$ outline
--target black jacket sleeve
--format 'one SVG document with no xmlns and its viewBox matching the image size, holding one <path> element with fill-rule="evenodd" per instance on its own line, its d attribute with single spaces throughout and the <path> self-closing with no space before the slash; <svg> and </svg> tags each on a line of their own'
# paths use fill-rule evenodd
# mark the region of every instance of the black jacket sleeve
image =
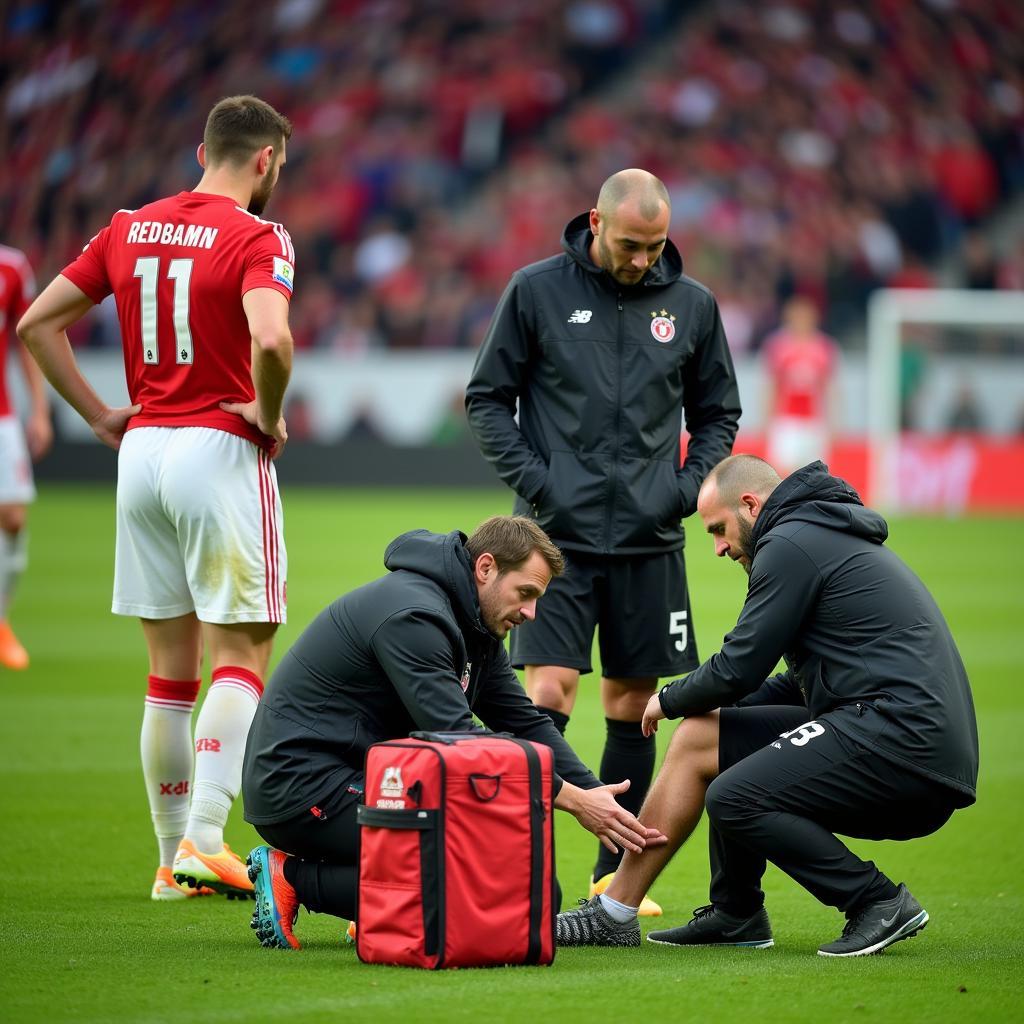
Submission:
<svg viewBox="0 0 1024 1024">
<path fill-rule="evenodd" d="M 547 467 L 544 461 L 527 443 L 515 422 L 516 404 L 525 382 L 535 338 L 533 305 L 527 279 L 519 271 L 513 276 L 498 305 L 476 360 L 466 392 L 466 407 L 469 427 L 483 455 L 496 469 L 500 478 L 519 495 L 531 503 L 539 496 L 546 482 Z"/>
<path fill-rule="evenodd" d="M 747 596 L 736 626 L 725 638 L 721 650 L 684 678 L 670 683 L 660 691 L 659 700 L 667 718 L 701 714 L 713 709 L 731 705 L 759 689 L 798 631 L 807 612 L 816 602 L 821 586 L 821 578 L 817 568 L 802 550 L 785 538 L 768 535 L 759 545 L 752 567 Z"/>
<path fill-rule="evenodd" d="M 757 690 L 736 702 L 734 707 L 766 706 L 770 705 L 783 706 L 801 706 L 806 707 L 806 701 L 803 694 L 789 671 L 768 678 Z"/>
<path fill-rule="evenodd" d="M 555 784 L 554 789 L 557 796 L 563 779 L 583 789 L 597 788 L 601 783 L 578 757 L 547 715 L 537 709 L 523 689 L 510 665 L 507 654 L 503 648 L 492 664 L 488 675 L 480 680 L 478 693 L 473 709 L 483 723 L 495 732 L 508 732 L 520 738 L 534 741 L 551 747 L 554 756 Z"/>
<path fill-rule="evenodd" d="M 685 424 L 689 437 L 685 461 L 676 474 L 681 494 L 682 518 L 695 512 L 699 489 L 711 469 L 731 453 L 741 411 L 738 388 L 733 364 L 715 298 L 709 294 L 703 314 L 701 334 L 692 356 L 685 364 L 683 397 Z"/>
<path fill-rule="evenodd" d="M 465 731 L 474 729 L 473 717 L 460 682 L 448 625 L 442 616 L 430 609 L 406 608 L 391 615 L 380 625 L 371 638 L 370 647 L 406 709 L 420 730 L 431 731 Z"/>
</svg>

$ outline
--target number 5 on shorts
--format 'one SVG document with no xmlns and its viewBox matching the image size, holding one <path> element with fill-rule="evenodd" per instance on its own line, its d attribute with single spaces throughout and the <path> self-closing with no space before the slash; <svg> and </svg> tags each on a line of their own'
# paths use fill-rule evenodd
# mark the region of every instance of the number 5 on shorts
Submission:
<svg viewBox="0 0 1024 1024">
<path fill-rule="evenodd" d="M 681 652 L 686 651 L 688 640 L 688 610 L 670 612 L 669 617 L 669 631 L 670 635 L 674 635 L 678 634 L 680 638 L 674 642 L 675 649 Z"/>
</svg>

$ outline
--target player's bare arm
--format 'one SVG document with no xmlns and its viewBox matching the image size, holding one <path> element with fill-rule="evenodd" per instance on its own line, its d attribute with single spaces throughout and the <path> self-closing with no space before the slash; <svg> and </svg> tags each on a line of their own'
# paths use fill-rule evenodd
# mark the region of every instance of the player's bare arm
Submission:
<svg viewBox="0 0 1024 1024">
<path fill-rule="evenodd" d="M 30 411 L 24 427 L 26 441 L 31 458 L 36 461 L 43 457 L 50 449 L 53 439 L 50 404 L 44 378 L 38 365 L 24 345 L 17 345 L 17 351 L 30 399 Z"/>
<path fill-rule="evenodd" d="M 250 403 L 221 403 L 221 409 L 240 415 L 276 441 L 273 456 L 279 455 L 287 439 L 286 425 L 283 417 L 283 400 L 291 371 L 293 352 L 293 342 L 288 324 L 288 303 L 282 294 L 270 288 L 256 288 L 246 292 L 242 300 L 252 339 L 252 375 L 256 396 L 255 401 Z"/>
<path fill-rule="evenodd" d="M 142 410 L 140 405 L 111 408 L 101 399 L 82 374 L 74 357 L 66 332 L 67 328 L 84 316 L 93 305 L 92 300 L 66 278 L 59 275 L 34 301 L 18 324 L 17 332 L 48 381 L 90 426 L 101 441 L 113 449 L 118 449 L 129 419 Z"/>
<path fill-rule="evenodd" d="M 586 790 L 565 781 L 555 800 L 555 806 L 573 814 L 583 827 L 595 834 L 604 845 L 610 849 L 622 848 L 639 854 L 648 846 L 664 844 L 668 840 L 659 830 L 644 827 L 635 817 L 616 802 L 615 796 L 629 789 L 629 780 Z"/>
</svg>

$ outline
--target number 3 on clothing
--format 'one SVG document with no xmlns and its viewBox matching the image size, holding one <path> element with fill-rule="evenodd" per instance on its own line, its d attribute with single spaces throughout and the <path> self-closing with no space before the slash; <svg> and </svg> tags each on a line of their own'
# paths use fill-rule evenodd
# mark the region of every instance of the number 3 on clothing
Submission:
<svg viewBox="0 0 1024 1024">
<path fill-rule="evenodd" d="M 141 279 L 141 329 L 144 363 L 154 365 L 159 362 L 157 301 L 160 270 L 160 259 L 156 257 L 141 257 L 136 260 L 134 276 Z M 193 348 L 189 320 L 190 295 L 189 290 L 193 259 L 174 259 L 169 262 L 167 278 L 174 281 L 173 318 L 176 341 L 176 363 L 181 364 L 193 364 Z"/>
<path fill-rule="evenodd" d="M 670 612 L 669 617 L 670 621 L 669 630 L 670 635 L 674 635 L 678 634 L 681 637 L 674 642 L 675 649 L 681 652 L 686 650 L 688 639 L 688 610 Z"/>
</svg>

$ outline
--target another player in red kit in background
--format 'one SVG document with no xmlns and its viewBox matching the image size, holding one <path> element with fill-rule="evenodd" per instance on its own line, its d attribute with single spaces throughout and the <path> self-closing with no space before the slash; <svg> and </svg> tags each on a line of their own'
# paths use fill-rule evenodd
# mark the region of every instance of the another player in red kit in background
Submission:
<svg viewBox="0 0 1024 1024">
<path fill-rule="evenodd" d="M 29 262 L 21 251 L 0 244 L 0 667 L 20 670 L 28 667 L 30 657 L 13 632 L 7 620 L 7 612 L 16 581 L 27 565 L 27 507 L 35 498 L 31 461 L 39 458 L 49 449 L 52 439 L 49 403 L 42 374 L 22 346 L 17 343 L 16 350 L 21 361 L 32 406 L 23 428 L 12 406 L 7 386 L 8 340 L 16 323 L 35 295 L 35 281 Z"/>
<path fill-rule="evenodd" d="M 286 567 L 282 514 L 273 462 L 288 439 L 282 409 L 293 356 L 287 313 L 294 280 L 294 252 L 286 230 L 259 217 L 275 186 L 291 132 L 290 121 L 252 95 L 223 99 L 211 110 L 197 156 L 204 173 L 196 188 L 131 211 L 122 209 L 30 307 L 17 329 L 52 384 L 118 455 L 117 528 L 113 612 L 140 617 L 151 664 L 141 735 L 142 762 L 161 860 L 151 896 L 162 901 L 214 890 L 234 896 L 253 892 L 243 864 L 223 842 L 223 829 L 239 787 L 244 741 L 262 689 L 275 631 L 285 619 Z M 118 305 L 130 407 L 107 406 L 80 374 L 65 329 L 112 292 Z M 212 667 L 212 684 L 196 721 L 193 764 L 192 710 L 197 696 L 204 648 Z"/>
<path fill-rule="evenodd" d="M 767 337 L 763 350 L 763 361 L 768 387 L 765 414 L 767 437 L 767 461 L 784 476 L 817 459 L 828 461 L 830 446 L 838 413 L 835 385 L 839 355 L 838 345 L 831 337 L 818 329 L 818 310 L 812 299 L 796 295 L 788 301 L 783 310 L 781 327 Z"/>
</svg>

